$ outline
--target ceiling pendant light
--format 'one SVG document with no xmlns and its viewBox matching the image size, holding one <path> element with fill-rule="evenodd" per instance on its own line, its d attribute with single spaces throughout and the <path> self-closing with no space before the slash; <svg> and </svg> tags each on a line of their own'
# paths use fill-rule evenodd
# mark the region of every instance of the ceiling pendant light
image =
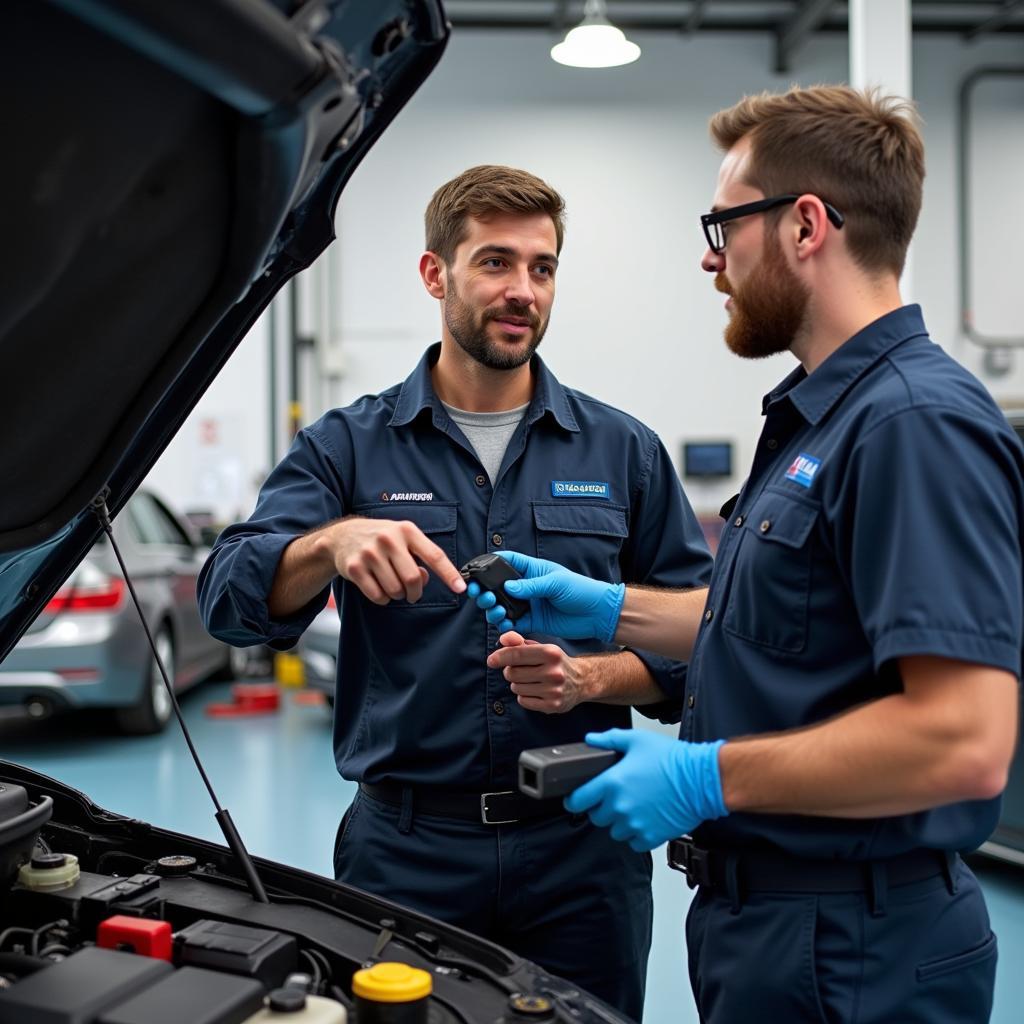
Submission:
<svg viewBox="0 0 1024 1024">
<path fill-rule="evenodd" d="M 626 38 L 623 32 L 608 21 L 605 0 L 586 0 L 583 19 L 579 25 L 568 32 L 564 40 L 551 48 L 551 56 L 557 62 L 567 66 L 592 68 L 621 66 L 635 61 L 641 54 L 640 47 Z"/>
</svg>

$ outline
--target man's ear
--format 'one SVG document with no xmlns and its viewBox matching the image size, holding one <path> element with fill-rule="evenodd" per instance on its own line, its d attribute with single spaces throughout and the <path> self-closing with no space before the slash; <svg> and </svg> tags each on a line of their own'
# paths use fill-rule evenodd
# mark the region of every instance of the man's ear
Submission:
<svg viewBox="0 0 1024 1024">
<path fill-rule="evenodd" d="M 446 290 L 446 273 L 445 266 L 440 256 L 433 252 L 427 251 L 421 255 L 419 266 L 420 275 L 426 289 L 431 296 L 440 300 L 445 298 Z"/>
<path fill-rule="evenodd" d="M 792 215 L 794 223 L 797 259 L 805 259 L 819 251 L 825 241 L 828 229 L 828 221 L 823 202 L 812 193 L 800 197 L 794 205 Z"/>
</svg>

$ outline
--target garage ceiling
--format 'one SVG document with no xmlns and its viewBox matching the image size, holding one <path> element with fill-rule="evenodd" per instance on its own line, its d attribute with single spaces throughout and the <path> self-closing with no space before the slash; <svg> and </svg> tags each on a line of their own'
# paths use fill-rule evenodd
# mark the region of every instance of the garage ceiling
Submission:
<svg viewBox="0 0 1024 1024">
<path fill-rule="evenodd" d="M 664 31 L 687 35 L 699 32 L 753 32 L 773 34 L 776 41 L 776 72 L 790 72 L 794 52 L 816 32 L 846 32 L 848 23 L 848 3 L 837 0 L 608 0 L 607 8 L 610 21 L 625 31 Z M 584 0 L 445 0 L 445 9 L 455 29 L 534 29 L 560 34 L 577 24 L 583 16 Z M 935 32 L 959 35 L 967 42 L 991 34 L 1024 34 L 1024 0 L 913 0 L 911 5 L 913 30 L 918 33 Z"/>
</svg>

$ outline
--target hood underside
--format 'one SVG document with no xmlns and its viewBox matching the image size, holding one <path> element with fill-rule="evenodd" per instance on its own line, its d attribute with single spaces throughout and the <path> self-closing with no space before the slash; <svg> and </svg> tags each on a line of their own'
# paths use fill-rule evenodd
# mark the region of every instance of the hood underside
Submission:
<svg viewBox="0 0 1024 1024">
<path fill-rule="evenodd" d="M 102 493 L 113 514 L 137 486 L 227 358 L 283 283 L 314 260 L 333 238 L 334 209 L 343 185 L 362 157 L 441 57 L 448 32 L 439 0 L 206 0 L 169 4 L 163 0 L 8 0 L 0 39 L 4 160 L 0 168 L 5 254 L 0 306 L 0 382 L 4 440 L 0 458 L 0 658 L 94 541 L 100 527 L 89 505 Z"/>
</svg>

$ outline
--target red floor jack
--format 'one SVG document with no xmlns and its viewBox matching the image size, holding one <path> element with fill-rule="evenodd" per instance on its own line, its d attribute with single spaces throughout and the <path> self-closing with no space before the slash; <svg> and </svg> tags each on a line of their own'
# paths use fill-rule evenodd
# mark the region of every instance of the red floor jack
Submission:
<svg viewBox="0 0 1024 1024">
<path fill-rule="evenodd" d="M 206 706 L 205 713 L 212 717 L 231 717 L 248 715 L 273 713 L 278 710 L 280 701 L 279 689 L 276 683 L 259 683 L 255 684 L 236 684 L 231 687 L 231 703 L 211 703 Z"/>
</svg>

